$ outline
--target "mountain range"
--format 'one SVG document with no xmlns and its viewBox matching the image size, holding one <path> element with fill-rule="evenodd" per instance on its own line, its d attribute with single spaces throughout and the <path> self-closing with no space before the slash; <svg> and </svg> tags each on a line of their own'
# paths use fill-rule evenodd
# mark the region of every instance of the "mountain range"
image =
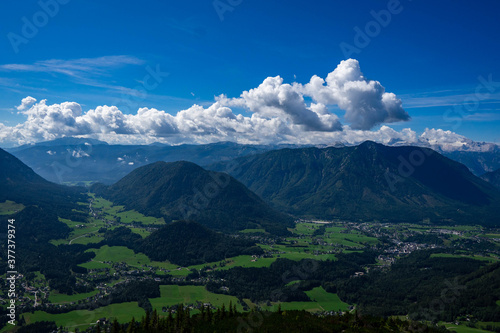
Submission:
<svg viewBox="0 0 500 333">
<path fill-rule="evenodd" d="M 121 179 L 136 168 L 159 161 L 171 162 L 183 160 L 192 162 L 203 166 L 249 154 L 268 151 L 283 146 L 240 145 L 229 142 L 225 142 L 203 145 L 188 145 L 170 146 L 161 144 L 141 145 L 109 145 L 102 141 L 72 138 L 65 138 L 46 142 L 9 149 L 8 151 L 30 166 L 40 175 L 46 179 L 58 183 L 77 184 L 81 182 L 99 182 L 107 184 L 111 184 Z"/>
<path fill-rule="evenodd" d="M 227 170 L 227 163 L 221 162 L 210 167 L 214 170 L 229 172 L 249 188 L 279 210 L 301 217 L 312 218 L 357 220 L 404 221 L 429 221 L 441 223 L 462 223 L 471 222 L 489 225 L 499 225 L 500 201 L 500 192 L 488 183 L 473 175 L 464 165 L 451 160 L 428 148 L 412 147 L 390 147 L 372 142 L 366 142 L 356 147 L 324 148 L 282 149 L 236 159 L 231 165 L 238 164 L 237 173 Z"/>
<path fill-rule="evenodd" d="M 463 165 L 427 148 L 407 146 L 390 147 L 372 142 L 366 142 L 358 146 L 318 148 L 287 148 L 257 153 L 257 148 L 242 150 L 241 145 L 225 144 L 194 147 L 201 157 L 202 149 L 226 147 L 230 152 L 204 161 L 227 159 L 213 164 L 207 170 L 191 162 L 157 162 L 137 168 L 112 185 L 94 184 L 90 190 L 116 203 L 150 216 L 164 217 L 166 221 L 191 219 L 217 231 L 233 232 L 244 229 L 263 228 L 272 234 L 286 234 L 294 217 L 371 221 L 410 222 L 428 221 L 438 223 L 476 223 L 484 225 L 498 225 L 500 213 L 500 191 L 493 186 L 496 173 L 486 177 L 492 184 L 475 176 Z M 29 205 L 37 205 L 63 211 L 62 217 L 83 214 L 75 212 L 76 201 L 84 201 L 83 188 L 58 185 L 45 180 L 18 159 L 5 151 L 0 149 L 0 201 L 10 200 Z M 227 158 L 237 150 L 244 156 L 232 160 Z M 117 146 L 97 144 L 104 152 L 107 147 L 111 152 Z M 74 220 L 81 220 L 84 216 L 74 216 Z"/>
<path fill-rule="evenodd" d="M 159 161 L 172 162 L 182 160 L 193 162 L 203 167 L 219 162 L 253 154 L 263 153 L 267 151 L 285 148 L 304 148 L 310 146 L 284 145 L 245 145 L 228 142 L 200 145 L 187 145 L 171 146 L 158 143 L 147 145 L 110 145 L 100 140 L 67 137 L 50 141 L 7 149 L 12 154 L 31 167 L 36 172 L 47 180 L 57 183 L 80 184 L 99 182 L 106 184 L 112 184 L 119 180 L 138 167 Z M 455 148 L 434 144 L 430 141 L 420 140 L 417 145 L 430 148 L 452 159 L 464 164 L 477 176 L 496 170 L 500 168 L 500 149 L 497 145 L 485 143 L 465 142 Z M 391 146 L 402 146 L 404 142 L 391 142 Z M 334 146 L 347 146 L 340 143 Z M 317 148 L 326 148 L 325 145 Z"/>
</svg>

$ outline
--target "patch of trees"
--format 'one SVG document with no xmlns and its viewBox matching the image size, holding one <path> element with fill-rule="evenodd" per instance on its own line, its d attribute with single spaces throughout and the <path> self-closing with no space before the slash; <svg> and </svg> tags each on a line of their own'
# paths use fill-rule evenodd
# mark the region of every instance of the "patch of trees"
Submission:
<svg viewBox="0 0 500 333">
<path fill-rule="evenodd" d="M 22 326 L 15 332 L 20 333 L 38 333 L 53 332 L 57 332 L 58 328 L 55 322 L 53 321 L 39 321 L 41 322 L 37 322 L 24 326 Z"/>
<path fill-rule="evenodd" d="M 34 206 L 29 206 L 13 216 L 16 221 L 16 234 L 17 244 L 21 244 L 20 247 L 28 245 L 31 243 L 40 243 L 47 242 L 52 239 L 66 238 L 72 230 L 64 223 L 59 221 L 57 213 L 53 210 Z"/>
<path fill-rule="evenodd" d="M 316 236 L 321 236 L 325 234 L 326 230 L 326 225 L 323 225 L 321 226 L 314 231 L 312 235 L 313 237 Z"/>
</svg>

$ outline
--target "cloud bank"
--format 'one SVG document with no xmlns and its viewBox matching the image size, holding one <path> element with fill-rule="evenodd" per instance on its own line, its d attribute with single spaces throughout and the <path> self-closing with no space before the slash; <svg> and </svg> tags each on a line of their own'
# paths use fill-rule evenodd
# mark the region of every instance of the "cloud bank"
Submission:
<svg viewBox="0 0 500 333">
<path fill-rule="evenodd" d="M 239 97 L 229 98 L 224 95 L 218 96 L 209 107 L 195 105 L 174 114 L 152 108 L 139 108 L 136 113 L 126 114 L 117 107 L 104 105 L 85 111 L 76 101 L 49 105 L 45 99 L 38 101 L 30 96 L 23 99 L 16 110 L 27 117 L 26 122 L 10 127 L 0 123 L 0 142 L 22 144 L 54 139 L 67 136 L 80 136 L 91 137 L 114 143 L 145 143 L 160 142 L 172 144 L 189 143 L 208 143 L 222 141 L 231 141 L 241 143 L 275 144 L 280 143 L 309 144 L 329 144 L 340 142 L 352 144 L 367 140 L 373 140 L 384 143 L 404 141 L 409 143 L 418 141 L 418 135 L 408 128 L 398 132 L 384 125 L 376 131 L 369 131 L 375 126 L 388 123 L 407 121 L 410 117 L 395 94 L 388 92 L 378 81 L 368 80 L 363 75 L 357 60 L 351 59 L 342 62 L 324 79 L 314 75 L 307 84 L 296 83 L 286 84 L 280 76 L 266 78 L 258 87 L 242 92 Z M 342 124 L 337 115 L 331 112 L 331 108 L 344 110 L 347 124 Z M 434 133 L 426 136 L 438 135 Z"/>
</svg>

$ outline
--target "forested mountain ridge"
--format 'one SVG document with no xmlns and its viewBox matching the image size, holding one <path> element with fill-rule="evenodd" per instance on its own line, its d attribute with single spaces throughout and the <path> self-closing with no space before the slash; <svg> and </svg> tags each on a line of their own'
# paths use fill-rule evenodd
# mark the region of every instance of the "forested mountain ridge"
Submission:
<svg viewBox="0 0 500 333">
<path fill-rule="evenodd" d="M 250 189 L 277 208 L 295 215 L 312 218 L 363 220 L 402 221 L 412 221 L 417 222 L 426 219 L 437 222 L 447 222 L 466 223 L 473 219 L 486 225 L 494 225 L 499 223 L 497 217 L 500 212 L 500 192 L 489 184 L 475 176 L 463 165 L 453 161 L 428 148 L 412 147 L 389 147 L 369 141 L 355 147 L 284 149 L 236 159 L 231 165 L 237 164 L 239 173 L 234 176 Z M 219 163 L 209 167 L 214 170 L 227 171 L 227 164 Z"/>
</svg>

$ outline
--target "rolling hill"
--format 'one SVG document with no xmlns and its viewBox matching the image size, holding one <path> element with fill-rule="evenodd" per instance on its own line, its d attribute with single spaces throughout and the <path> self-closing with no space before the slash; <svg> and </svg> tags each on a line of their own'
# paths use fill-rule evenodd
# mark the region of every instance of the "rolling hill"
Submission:
<svg viewBox="0 0 500 333">
<path fill-rule="evenodd" d="M 164 217 L 167 221 L 191 219 L 201 223 L 212 229 L 231 232 L 248 228 L 262 227 L 271 233 L 280 234 L 287 233 L 286 227 L 293 225 L 291 218 L 274 210 L 242 184 L 226 174 L 208 171 L 193 163 L 183 161 L 170 163 L 162 162 L 157 162 L 137 169 L 116 183 L 110 186 L 96 184 L 91 187 L 92 191 L 117 204 L 124 205 L 129 209 L 134 209 L 144 214 L 159 217 Z"/>
<path fill-rule="evenodd" d="M 409 146 L 401 147 L 389 147 L 369 141 L 355 147 L 325 148 L 284 149 L 236 159 L 232 164 L 239 164 L 237 179 L 276 208 L 298 216 L 313 218 L 359 220 L 402 221 L 421 221 L 427 219 L 441 223 L 481 223 L 487 225 L 499 225 L 500 192 L 489 184 L 473 175 L 464 165 L 453 161 L 429 149 Z M 210 167 L 214 170 L 221 171 L 227 170 L 227 164 L 219 163 Z"/>
</svg>

